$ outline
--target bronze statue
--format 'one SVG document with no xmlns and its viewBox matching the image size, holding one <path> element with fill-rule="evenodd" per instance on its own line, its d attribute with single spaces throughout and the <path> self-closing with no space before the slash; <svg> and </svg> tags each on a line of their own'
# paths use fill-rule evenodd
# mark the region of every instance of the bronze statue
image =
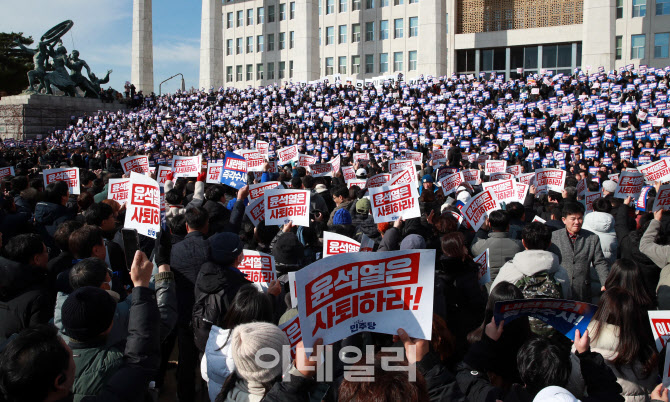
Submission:
<svg viewBox="0 0 670 402">
<path fill-rule="evenodd" d="M 86 68 L 88 77 L 92 76 L 91 69 L 85 61 L 79 58 L 79 53 L 77 50 L 73 50 L 67 61 L 67 67 L 71 70 L 70 74 L 70 78 L 75 84 L 79 88 L 84 92 L 85 97 L 94 98 L 100 98 L 99 93 L 88 79 L 81 74 L 82 68 Z"/>
</svg>

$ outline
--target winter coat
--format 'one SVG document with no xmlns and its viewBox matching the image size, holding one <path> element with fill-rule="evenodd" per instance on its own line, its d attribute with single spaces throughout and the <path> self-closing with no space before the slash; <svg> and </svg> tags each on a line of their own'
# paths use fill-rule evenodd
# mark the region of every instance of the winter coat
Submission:
<svg viewBox="0 0 670 402">
<path fill-rule="evenodd" d="M 201 181 L 196 181 L 195 185 L 195 189 L 192 200 L 184 207 L 180 205 L 167 205 L 166 212 L 166 218 L 168 219 L 181 214 L 185 213 L 187 209 L 202 206 L 204 199 L 204 193 L 205 183 Z M 166 180 L 164 188 L 166 193 L 174 188 L 174 183 L 170 180 Z"/>
<path fill-rule="evenodd" d="M 471 248 L 472 255 L 476 257 L 488 249 L 489 251 L 489 267 L 492 280 L 495 279 L 498 272 L 503 265 L 514 257 L 518 253 L 524 250 L 522 243 L 518 240 L 509 239 L 509 232 L 492 232 L 488 233 L 488 238 L 484 238 L 485 232 L 480 230 L 473 241 Z"/>
<path fill-rule="evenodd" d="M 234 372 L 235 366 L 230 348 L 231 346 L 231 339 L 230 335 L 233 330 L 223 329 L 213 324 L 209 336 L 201 363 L 201 374 L 203 379 L 207 382 L 210 401 L 214 401 L 221 390 L 224 383 L 228 376 Z"/>
<path fill-rule="evenodd" d="M 195 299 L 195 283 L 201 267 L 209 259 L 210 249 L 209 244 L 200 231 L 192 231 L 185 236 L 184 240 L 177 243 L 172 246 L 170 262 L 172 272 L 174 272 L 177 292 L 179 323 L 184 324 L 190 323 L 192 314 L 192 310 Z"/>
<path fill-rule="evenodd" d="M 379 247 L 377 251 L 394 251 L 399 250 L 399 246 L 402 239 L 400 230 L 394 227 L 391 227 L 386 231 L 381 240 Z"/>
<path fill-rule="evenodd" d="M 355 204 L 354 200 L 349 200 L 342 202 L 340 205 L 335 207 L 331 213 L 329 219 L 327 223 L 328 227 L 333 225 L 333 219 L 336 211 L 343 208 L 349 210 L 353 203 L 354 204 Z"/>
<path fill-rule="evenodd" d="M 35 207 L 34 217 L 36 228 L 41 236 L 47 236 L 51 239 L 60 224 L 68 220 L 73 219 L 76 214 L 75 212 L 62 205 L 48 202 L 38 202 Z"/>
<path fill-rule="evenodd" d="M 367 236 L 378 244 L 381 240 L 381 235 L 378 230 L 377 224 L 374 221 L 374 217 L 370 214 L 366 214 L 364 215 L 358 214 L 352 218 L 352 223 L 356 228 L 356 240 L 360 242 L 363 235 Z"/>
<path fill-rule="evenodd" d="M 670 245 L 657 245 L 654 241 L 660 229 L 661 223 L 655 219 L 650 222 L 648 227 L 641 239 L 640 244 L 640 251 L 652 260 L 657 266 L 662 267 L 659 280 L 656 289 L 658 300 L 659 309 L 663 310 L 670 309 Z"/>
<path fill-rule="evenodd" d="M 603 254 L 598 236 L 592 232 L 581 229 L 573 246 L 568 236 L 566 228 L 552 232 L 552 244 L 548 250 L 559 256 L 559 262 L 566 270 L 570 278 L 572 298 L 577 301 L 591 302 L 592 295 L 590 273 L 591 266 L 595 267 L 600 283 L 604 284 L 609 272 L 609 266 Z"/>
<path fill-rule="evenodd" d="M 570 280 L 567 271 L 559 264 L 558 256 L 548 251 L 542 250 L 525 250 L 515 255 L 513 259 L 508 262 L 501 268 L 491 286 L 491 290 L 500 283 L 504 281 L 514 284 L 522 278 L 531 276 L 543 272 L 553 274 L 555 279 L 561 284 L 562 294 L 564 299 L 571 299 L 571 291 Z"/>
<path fill-rule="evenodd" d="M 614 218 L 611 214 L 602 212 L 591 212 L 585 216 L 582 228 L 590 231 L 596 234 L 599 238 L 604 257 L 610 265 L 616 261 L 618 245 L 618 242 L 615 231 L 615 222 Z"/>
<path fill-rule="evenodd" d="M 39 267 L 23 264 L 5 258 L 0 256 L 0 341 L 6 339 L 12 335 L 26 328 L 47 323 L 53 316 L 55 294 L 50 288 L 47 276 L 47 270 Z"/>
</svg>

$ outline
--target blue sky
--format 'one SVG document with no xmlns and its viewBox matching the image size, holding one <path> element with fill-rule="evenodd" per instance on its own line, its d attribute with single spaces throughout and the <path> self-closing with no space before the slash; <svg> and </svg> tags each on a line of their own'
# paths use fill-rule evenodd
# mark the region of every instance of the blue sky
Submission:
<svg viewBox="0 0 670 402">
<path fill-rule="evenodd" d="M 45 31 L 62 21 L 70 18 L 74 23 L 73 29 L 63 37 L 64 45 L 70 53 L 73 48 L 80 51 L 81 56 L 98 76 L 103 76 L 109 68 L 113 70 L 109 85 L 122 92 L 125 81 L 130 81 L 131 67 L 132 0 L 20 0 L 5 4 L 0 15 L 0 30 L 4 32 L 22 32 L 27 36 L 31 35 L 37 41 Z M 153 0 L 153 11 L 154 81 L 156 94 L 160 82 L 176 73 L 184 73 L 187 88 L 198 86 L 201 1 L 195 0 Z M 181 86 L 178 78 L 165 83 L 162 88 L 163 92 L 173 92 Z"/>
</svg>

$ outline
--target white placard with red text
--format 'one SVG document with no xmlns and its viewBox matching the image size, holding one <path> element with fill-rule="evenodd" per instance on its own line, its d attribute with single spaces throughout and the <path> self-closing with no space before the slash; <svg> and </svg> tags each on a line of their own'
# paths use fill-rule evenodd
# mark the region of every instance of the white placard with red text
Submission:
<svg viewBox="0 0 670 402">
<path fill-rule="evenodd" d="M 670 210 L 670 184 L 665 184 L 660 187 L 655 198 L 653 206 L 651 211 L 656 211 L 661 208 L 665 210 Z"/>
<path fill-rule="evenodd" d="M 160 191 L 158 183 L 149 177 L 135 172 L 131 172 L 130 177 L 130 184 L 129 199 L 127 204 L 124 227 L 136 229 L 138 233 L 155 239 L 160 231 L 161 216 L 160 205 Z"/>
<path fill-rule="evenodd" d="M 664 158 L 658 161 L 638 167 L 639 172 L 643 174 L 646 181 L 650 183 L 652 182 L 659 181 L 663 182 L 670 181 L 670 164 L 669 160 Z"/>
<path fill-rule="evenodd" d="M 353 167 L 351 166 L 345 166 L 341 167 L 342 172 L 345 182 L 349 182 L 348 181 L 356 178 L 355 171 Z"/>
<path fill-rule="evenodd" d="M 653 334 L 658 352 L 660 353 L 667 343 L 670 336 L 670 311 L 666 310 L 661 311 L 648 311 L 649 318 Z M 664 387 L 670 387 L 670 382 L 669 372 L 670 370 L 670 346 L 666 350 L 666 351 L 662 382 Z"/>
<path fill-rule="evenodd" d="M 489 212 L 498 209 L 499 206 L 495 197 L 490 191 L 484 191 L 474 196 L 466 203 L 462 209 L 462 213 L 468 224 L 473 228 L 475 232 L 479 230 L 483 223 L 484 223 Z"/>
<path fill-rule="evenodd" d="M 267 189 L 264 194 L 265 206 L 265 221 L 266 225 L 282 225 L 292 221 L 293 226 L 309 226 L 310 192 L 306 190 Z"/>
<path fill-rule="evenodd" d="M 442 179 L 441 179 L 439 183 L 442 189 L 445 196 L 447 196 L 456 190 L 465 180 L 464 180 L 462 172 L 452 174 L 448 175 Z"/>
<path fill-rule="evenodd" d="M 245 158 L 247 165 L 247 172 L 262 172 L 265 163 L 265 159 L 264 155 L 260 153 L 257 149 L 252 149 L 250 150 L 239 150 L 235 151 L 235 153 Z"/>
<path fill-rule="evenodd" d="M 314 156 L 309 155 L 305 154 L 299 154 L 299 156 L 298 161 L 296 165 L 299 167 L 303 167 L 308 168 L 311 164 L 316 164 L 317 160 L 318 159 Z"/>
<path fill-rule="evenodd" d="M 519 176 L 522 172 L 522 166 L 520 165 L 511 165 L 513 166 L 509 166 L 506 168 L 506 172 L 511 174 L 516 177 L 517 176 Z"/>
<path fill-rule="evenodd" d="M 566 176 L 566 171 L 561 169 L 547 168 L 545 169 L 537 169 L 535 172 L 535 184 L 538 192 L 555 191 L 560 192 L 564 189 Z"/>
<path fill-rule="evenodd" d="M 129 197 L 130 183 L 130 179 L 121 178 L 123 179 L 109 179 L 108 188 L 108 199 L 114 200 L 118 202 L 122 205 L 127 201 Z"/>
<path fill-rule="evenodd" d="M 281 182 L 277 181 L 271 181 L 267 182 L 260 183 L 254 184 L 249 185 L 249 201 L 253 202 L 258 199 L 263 197 L 266 190 L 275 188 L 281 185 Z"/>
<path fill-rule="evenodd" d="M 201 155 L 197 155 L 195 156 L 174 156 L 173 158 L 171 167 L 174 174 L 174 178 L 185 177 L 196 177 L 201 172 L 202 166 Z"/>
<path fill-rule="evenodd" d="M 8 176 L 15 176 L 15 172 L 14 167 L 2 167 L 4 168 L 0 168 L 0 179 L 1 179 Z"/>
<path fill-rule="evenodd" d="M 360 243 L 348 237 L 333 232 L 323 231 L 323 258 L 338 254 L 356 252 L 360 252 Z"/>
<path fill-rule="evenodd" d="M 262 220 L 263 222 L 265 215 L 264 209 L 265 203 L 264 197 L 256 199 L 252 201 L 246 206 L 245 213 L 248 216 L 254 227 L 257 227 Z"/>
<path fill-rule="evenodd" d="M 501 180 L 493 182 L 487 182 L 482 184 L 483 189 L 484 191 L 489 190 L 495 197 L 498 203 L 503 202 L 507 203 L 512 202 L 518 201 L 516 191 L 515 182 L 512 178 L 507 180 Z"/>
<path fill-rule="evenodd" d="M 318 164 L 313 164 L 309 165 L 309 167 L 311 171 L 311 176 L 316 177 L 333 176 L 333 172 L 332 165 L 329 163 L 320 163 Z"/>
<path fill-rule="evenodd" d="M 347 182 L 347 188 L 349 189 L 355 186 L 357 186 L 362 189 L 366 188 L 367 181 L 366 180 L 358 179 L 352 179 Z"/>
<path fill-rule="evenodd" d="M 223 162 L 208 162 L 207 166 L 207 170 L 206 183 L 211 184 L 216 184 L 220 183 L 219 178 L 220 180 L 222 165 L 223 167 Z"/>
<path fill-rule="evenodd" d="M 629 196 L 634 199 L 638 198 L 640 194 L 641 190 L 644 185 L 644 175 L 638 172 L 625 171 L 620 174 L 616 189 L 614 194 L 614 198 L 618 198 L 625 199 Z"/>
<path fill-rule="evenodd" d="M 373 188 L 380 187 L 386 184 L 391 178 L 391 174 L 385 173 L 382 173 L 375 175 L 367 179 L 367 182 L 366 187 L 369 188 Z"/>
<path fill-rule="evenodd" d="M 592 191 L 586 191 L 584 200 L 583 200 L 585 207 L 585 213 L 587 214 L 591 212 L 593 212 L 593 202 L 599 198 L 602 198 L 602 195 L 600 191 L 590 192 Z"/>
<path fill-rule="evenodd" d="M 504 180 L 514 179 L 515 176 L 509 173 L 497 172 L 499 173 L 492 173 L 489 177 L 489 182 Z"/>
<path fill-rule="evenodd" d="M 77 195 L 80 194 L 80 175 L 79 168 L 58 168 L 54 169 L 46 169 L 43 171 L 44 183 L 45 187 L 54 182 L 61 181 L 65 181 L 68 185 L 69 193 Z"/>
<path fill-rule="evenodd" d="M 423 155 L 421 152 L 411 151 L 407 151 L 406 150 L 405 155 L 406 158 L 414 161 L 415 165 L 417 165 L 421 166 L 422 164 L 423 159 Z"/>
<path fill-rule="evenodd" d="M 402 184 L 407 184 L 414 183 L 416 176 L 412 174 L 412 169 L 406 169 L 401 171 L 397 171 L 392 174 L 391 179 L 386 185 L 391 186 Z"/>
<path fill-rule="evenodd" d="M 297 161 L 299 157 L 298 149 L 297 145 L 292 145 L 287 147 L 279 149 L 277 152 L 278 161 L 278 165 L 285 165 L 291 162 Z"/>
<path fill-rule="evenodd" d="M 415 165 L 413 161 L 411 160 L 394 160 L 388 162 L 389 172 L 392 174 L 398 171 L 401 171 L 407 169 L 415 169 Z"/>
<path fill-rule="evenodd" d="M 517 202 L 524 204 L 525 200 L 526 197 L 530 186 L 527 184 L 516 182 L 515 181 L 515 185 Z"/>
<path fill-rule="evenodd" d="M 485 160 L 485 176 L 489 176 L 493 173 L 506 173 L 507 164 L 507 160 Z"/>
<path fill-rule="evenodd" d="M 481 184 L 480 171 L 475 169 L 466 169 L 468 170 L 464 170 L 461 172 L 463 175 L 464 179 L 468 184 L 472 185 L 476 185 Z"/>
<path fill-rule="evenodd" d="M 487 283 L 491 282 L 490 270 L 489 257 L 489 250 L 488 247 L 485 251 L 478 256 L 474 258 L 474 262 L 479 265 L 478 270 L 478 277 L 479 285 L 482 286 Z"/>
<path fill-rule="evenodd" d="M 148 156 L 144 155 L 137 156 L 130 156 L 125 158 L 120 161 L 124 174 L 128 174 L 130 172 L 135 172 L 143 174 L 147 174 L 149 171 L 149 163 Z"/>
<path fill-rule="evenodd" d="M 412 184 L 402 184 L 395 186 L 385 186 L 369 189 L 373 218 L 375 223 L 389 222 L 393 222 L 401 217 L 406 220 L 413 218 L 420 217 L 420 210 L 418 200 L 418 189 Z"/>
<path fill-rule="evenodd" d="M 158 184 L 162 187 L 164 187 L 166 181 L 166 177 L 168 173 L 172 172 L 172 171 L 171 167 L 167 166 L 158 166 L 157 176 L 157 180 Z"/>
<path fill-rule="evenodd" d="M 296 347 L 298 343 L 302 340 L 302 337 L 299 320 L 299 316 L 297 315 L 290 320 L 289 320 L 277 326 L 286 334 L 289 341 L 291 353 L 291 358 L 295 360 Z"/>
<path fill-rule="evenodd" d="M 258 151 L 264 158 L 268 158 L 269 150 L 269 143 L 265 141 L 256 140 L 255 146 Z"/>
<path fill-rule="evenodd" d="M 277 279 L 274 257 L 271 255 L 251 250 L 244 249 L 242 253 L 243 255 L 243 260 L 237 268 L 238 270 L 247 275 L 246 279 L 254 283 L 262 290 L 266 290 L 270 282 Z"/>
<path fill-rule="evenodd" d="M 523 184 L 533 185 L 535 182 L 535 173 L 525 173 L 527 174 L 522 174 L 516 177 L 519 183 L 525 183 Z"/>
</svg>

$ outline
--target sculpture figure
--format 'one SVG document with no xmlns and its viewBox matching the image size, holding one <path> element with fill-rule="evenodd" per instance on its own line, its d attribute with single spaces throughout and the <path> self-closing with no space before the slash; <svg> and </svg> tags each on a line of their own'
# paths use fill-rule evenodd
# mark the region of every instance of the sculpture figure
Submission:
<svg viewBox="0 0 670 402">
<path fill-rule="evenodd" d="M 67 51 L 60 41 L 59 46 L 55 51 L 52 44 L 48 48 L 48 53 L 52 60 L 53 71 L 46 73 L 46 79 L 49 84 L 46 89 L 46 94 L 53 94 L 52 90 L 50 86 L 51 85 L 55 86 L 69 96 L 76 96 L 75 90 L 76 86 L 75 82 L 71 79 L 66 67 L 68 60 Z"/>
<path fill-rule="evenodd" d="M 70 75 L 71 80 L 75 83 L 76 87 L 80 88 L 84 93 L 85 97 L 94 98 L 99 98 L 99 85 L 97 91 L 92 84 L 81 72 L 83 67 L 85 68 L 89 77 L 91 76 L 91 69 L 85 61 L 79 58 L 79 53 L 77 50 L 73 50 L 67 61 L 67 67 L 71 70 Z"/>
</svg>

